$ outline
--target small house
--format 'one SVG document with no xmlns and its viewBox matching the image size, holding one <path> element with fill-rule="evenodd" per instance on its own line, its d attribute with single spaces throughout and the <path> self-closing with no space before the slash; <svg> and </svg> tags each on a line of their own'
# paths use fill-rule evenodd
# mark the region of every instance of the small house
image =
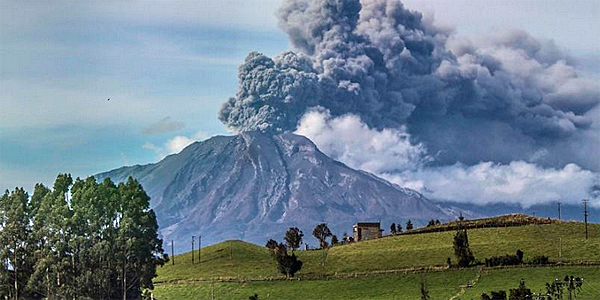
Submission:
<svg viewBox="0 0 600 300">
<path fill-rule="evenodd" d="M 382 237 L 382 231 L 380 228 L 380 222 L 360 222 L 353 225 L 353 236 L 355 241 L 360 241 L 374 239 Z"/>
</svg>

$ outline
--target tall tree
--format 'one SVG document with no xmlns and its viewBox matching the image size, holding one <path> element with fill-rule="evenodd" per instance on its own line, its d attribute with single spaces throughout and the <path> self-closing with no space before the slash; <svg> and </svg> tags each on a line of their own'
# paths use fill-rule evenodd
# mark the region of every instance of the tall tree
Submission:
<svg viewBox="0 0 600 300">
<path fill-rule="evenodd" d="M 412 230 L 413 228 L 413 224 L 411 220 L 409 219 L 406 224 L 406 228 L 407 232 L 408 230 Z"/>
<path fill-rule="evenodd" d="M 289 228 L 285 235 L 284 239 L 286 243 L 287 247 L 293 251 L 297 250 L 299 248 L 302 241 L 303 236 L 304 236 L 303 232 L 296 227 L 292 227 L 294 228 Z"/>
<path fill-rule="evenodd" d="M 17 188 L 9 194 L 7 190 L 1 198 L 0 203 L 0 263 L 2 266 L 0 277 L 0 284 L 6 288 L 0 288 L 0 295 L 4 294 L 5 297 L 13 299 L 29 298 L 26 289 L 26 284 L 31 272 L 31 262 L 28 244 L 30 228 L 27 216 L 27 212 L 28 194 L 21 188 Z"/>
<path fill-rule="evenodd" d="M 466 229 L 462 229 L 457 232 L 454 238 L 453 245 L 454 253 L 457 258 L 457 262 L 460 267 L 468 267 L 475 259 L 469 245 L 467 231 Z"/>
<path fill-rule="evenodd" d="M 324 249 L 328 247 L 327 238 L 332 236 L 332 233 L 328 227 L 326 223 L 322 223 L 318 225 L 317 225 L 313 231 L 313 236 L 318 240 L 320 244 L 320 248 Z"/>
<path fill-rule="evenodd" d="M 390 226 L 390 232 L 393 236 L 394 235 L 397 233 L 396 224 L 394 223 L 393 222 Z"/>
</svg>

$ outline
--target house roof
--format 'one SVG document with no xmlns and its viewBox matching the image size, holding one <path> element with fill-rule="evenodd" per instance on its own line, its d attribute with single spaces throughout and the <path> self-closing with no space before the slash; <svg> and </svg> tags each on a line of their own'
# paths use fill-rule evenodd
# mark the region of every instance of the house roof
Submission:
<svg viewBox="0 0 600 300">
<path fill-rule="evenodd" d="M 359 222 L 354 225 L 354 226 L 359 227 L 380 227 L 380 222 Z"/>
</svg>

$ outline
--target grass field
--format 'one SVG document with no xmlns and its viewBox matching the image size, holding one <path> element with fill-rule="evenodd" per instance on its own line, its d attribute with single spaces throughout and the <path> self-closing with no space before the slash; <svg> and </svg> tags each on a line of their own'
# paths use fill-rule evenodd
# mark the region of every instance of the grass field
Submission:
<svg viewBox="0 0 600 300">
<path fill-rule="evenodd" d="M 270 281 L 266 279 L 282 279 L 266 247 L 238 241 L 229 241 L 202 248 L 201 264 L 197 264 L 191 265 L 191 253 L 175 256 L 175 265 L 169 264 L 159 269 L 156 282 L 155 294 L 159 300 L 170 299 L 211 299 L 213 285 L 216 299 L 246 299 L 255 292 L 263 299 L 419 299 L 419 282 L 426 281 L 433 299 L 448 299 L 461 291 L 460 287 L 481 275 L 473 288 L 467 288 L 459 299 L 479 299 L 482 292 L 488 293 L 492 290 L 515 288 L 522 277 L 532 290 L 541 292 L 545 283 L 568 274 L 586 278 L 584 293 L 578 299 L 600 300 L 600 266 L 586 267 L 581 266 L 503 269 L 498 270 L 484 269 L 449 270 L 434 272 L 404 274 L 407 268 L 438 266 L 443 270 L 448 256 L 455 260 L 452 249 L 454 231 L 397 236 L 333 247 L 326 252 L 321 250 L 296 252 L 305 265 L 294 280 L 278 280 Z M 600 261 L 600 224 L 589 225 L 589 239 L 585 241 L 583 223 L 563 223 L 562 224 L 530 225 L 518 227 L 469 229 L 469 241 L 475 257 L 483 261 L 487 257 L 514 253 L 518 248 L 525 252 L 524 261 L 536 255 L 548 255 L 551 260 L 574 263 Z M 390 272 L 384 275 L 375 275 L 379 272 Z"/>
<path fill-rule="evenodd" d="M 420 299 L 420 281 L 425 282 L 432 300 L 443 299 L 448 299 L 460 292 L 460 286 L 465 285 L 476 277 L 478 270 L 474 269 L 416 274 L 398 275 L 381 275 L 368 277 L 322 280 L 265 281 L 242 283 L 233 282 L 201 283 L 192 283 L 160 285 L 155 288 L 155 295 L 159 300 L 168 299 L 211 299 L 213 285 L 215 299 L 235 299 L 246 300 L 251 295 L 258 294 L 261 299 L 269 299 L 310 300 L 314 299 L 343 300 L 358 299 L 413 300 Z M 585 281 L 582 291 L 577 300 L 600 300 L 600 267 L 563 267 L 559 268 L 543 267 L 539 268 L 507 269 L 483 271 L 479 279 L 472 288 L 466 288 L 465 293 L 456 299 L 480 299 L 481 293 L 486 292 L 504 290 L 508 293 L 509 289 L 518 287 L 520 279 L 524 279 L 528 288 L 535 292 L 544 292 L 545 282 L 550 282 L 557 277 L 561 278 L 568 274 L 583 277 Z"/>
</svg>

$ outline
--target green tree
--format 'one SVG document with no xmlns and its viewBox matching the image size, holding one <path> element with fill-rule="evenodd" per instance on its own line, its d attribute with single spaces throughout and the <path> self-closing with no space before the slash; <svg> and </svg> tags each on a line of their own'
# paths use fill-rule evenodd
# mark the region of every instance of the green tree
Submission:
<svg viewBox="0 0 600 300">
<path fill-rule="evenodd" d="M 284 239 L 288 248 L 292 250 L 293 251 L 297 250 L 299 248 L 302 241 L 303 236 L 304 236 L 303 232 L 296 227 L 292 227 L 294 228 L 289 228 L 285 235 Z"/>
<path fill-rule="evenodd" d="M 397 233 L 396 224 L 394 223 L 393 222 L 390 226 L 390 232 L 393 236 L 394 235 Z"/>
<path fill-rule="evenodd" d="M 457 262 L 460 267 L 468 267 L 475 259 L 473 254 L 469 246 L 468 237 L 466 229 L 462 229 L 457 232 L 454 238 L 453 245 L 454 253 L 457 258 Z"/>
<path fill-rule="evenodd" d="M 15 299 L 28 298 L 32 296 L 26 284 L 32 271 L 32 259 L 29 247 L 30 224 L 27 216 L 28 194 L 21 188 L 16 188 L 12 193 L 6 191 L 0 199 L 0 264 L 2 267 L 0 271 L 0 295 L 8 298 Z"/>
<path fill-rule="evenodd" d="M 396 227 L 396 229 L 397 233 L 401 233 L 402 231 L 402 227 L 400 223 L 398 223 Z"/>
<path fill-rule="evenodd" d="M 409 219 L 406 224 L 406 228 L 407 232 L 408 230 L 412 230 L 413 229 L 413 225 L 410 219 Z"/>
<path fill-rule="evenodd" d="M 282 243 L 279 243 L 277 246 L 270 250 L 271 256 L 275 259 L 278 264 L 278 270 L 287 277 L 293 277 L 301 268 L 303 264 L 295 255 L 293 252 L 291 255 L 288 254 L 286 246 Z"/>
<path fill-rule="evenodd" d="M 339 240 L 337 236 L 335 235 L 333 235 L 331 239 L 331 242 L 332 246 L 335 246 L 339 244 Z"/>
<path fill-rule="evenodd" d="M 317 225 L 313 231 L 313 236 L 318 240 L 320 244 L 320 248 L 324 249 L 328 247 L 327 238 L 332 236 L 332 233 L 328 227 L 326 223 L 322 223 L 318 225 Z"/>
<path fill-rule="evenodd" d="M 265 247 L 271 250 L 275 249 L 278 245 L 278 244 L 275 240 L 271 239 L 270 239 L 266 242 Z"/>
</svg>

